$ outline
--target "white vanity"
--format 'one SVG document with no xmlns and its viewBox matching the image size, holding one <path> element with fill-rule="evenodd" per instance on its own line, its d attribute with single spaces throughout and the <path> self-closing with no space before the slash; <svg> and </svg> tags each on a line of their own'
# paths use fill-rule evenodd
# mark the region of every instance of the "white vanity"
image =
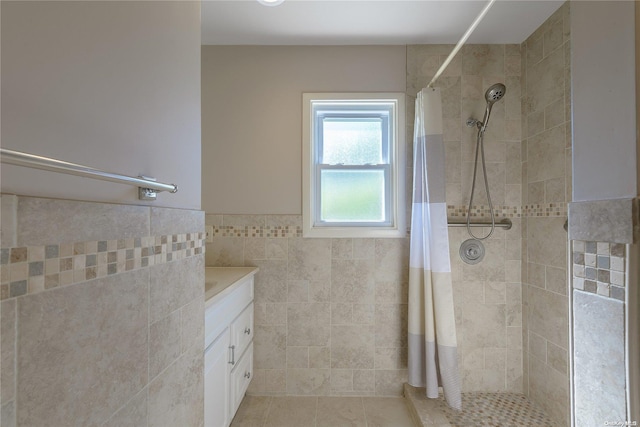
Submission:
<svg viewBox="0 0 640 427">
<path fill-rule="evenodd" d="M 205 386 L 204 418 L 206 427 L 228 427 L 242 400 L 253 375 L 253 316 L 254 276 L 258 269 L 253 267 L 206 267 L 205 272 L 205 340 L 204 344 Z"/>
</svg>

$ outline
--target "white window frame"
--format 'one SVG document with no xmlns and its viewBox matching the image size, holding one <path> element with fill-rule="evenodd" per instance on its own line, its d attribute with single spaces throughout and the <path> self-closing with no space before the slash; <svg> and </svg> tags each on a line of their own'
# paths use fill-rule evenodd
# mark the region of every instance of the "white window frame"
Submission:
<svg viewBox="0 0 640 427">
<path fill-rule="evenodd" d="M 393 238 L 406 237 L 405 170 L 405 93 L 303 93 L 303 237 L 344 238 Z M 340 104 L 346 116 L 351 105 L 354 109 L 358 106 L 367 105 L 371 107 L 385 105 L 390 107 L 389 113 L 390 138 L 388 147 L 389 165 L 370 165 L 371 170 L 384 170 L 386 190 L 389 195 L 388 202 L 386 206 L 389 223 L 322 223 L 320 220 L 319 174 L 321 170 L 339 167 L 335 165 L 321 165 L 317 162 L 320 144 L 316 127 L 316 117 L 313 106 L 333 105 Z"/>
</svg>

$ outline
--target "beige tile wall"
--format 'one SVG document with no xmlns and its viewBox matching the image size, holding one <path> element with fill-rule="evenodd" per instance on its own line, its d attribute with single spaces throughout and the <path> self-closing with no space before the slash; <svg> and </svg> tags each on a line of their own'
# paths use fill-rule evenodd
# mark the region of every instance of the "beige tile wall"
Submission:
<svg viewBox="0 0 640 427">
<path fill-rule="evenodd" d="M 469 200 L 476 132 L 464 125 L 467 117 L 482 118 L 485 109 L 484 92 L 492 83 L 503 82 L 508 87 L 505 99 L 495 104 L 485 140 L 487 164 L 492 198 L 500 217 L 511 217 L 515 225 L 511 231 L 498 230 L 486 243 L 487 255 L 482 263 L 473 267 L 462 263 L 458 255 L 459 244 L 468 237 L 464 229 L 450 229 L 450 245 L 459 345 L 459 359 L 464 391 L 524 391 L 557 418 L 565 421 L 568 407 L 568 322 L 566 268 L 566 233 L 562 230 L 571 189 L 571 161 L 568 8 L 566 4 L 522 45 L 466 45 L 435 85 L 442 88 L 447 174 L 447 200 L 450 216 L 460 216 Z M 262 268 L 256 278 L 256 377 L 249 391 L 258 394 L 399 394 L 406 377 L 406 312 L 408 239 L 302 239 L 299 215 L 211 215 L 206 215 L 207 224 L 215 225 L 214 243 L 207 245 L 206 263 L 213 266 L 252 265 Z M 439 45 L 407 46 L 407 135 L 412 135 L 415 94 L 426 85 L 452 47 Z M 481 185 L 476 194 L 474 213 L 487 212 L 487 197 Z M 412 159 L 409 154 L 407 179 L 410 183 Z"/>
<path fill-rule="evenodd" d="M 227 266 L 251 265 L 260 268 L 255 281 L 255 332 L 254 352 L 255 374 L 249 392 L 255 394 L 329 395 L 400 395 L 406 378 L 406 304 L 408 264 L 408 240 L 402 239 L 301 239 L 301 217 L 296 215 L 207 215 L 206 222 L 215 226 L 214 243 L 207 245 L 206 265 Z"/>
<path fill-rule="evenodd" d="M 511 217 L 514 223 L 513 229 L 506 231 L 498 229 L 492 237 L 485 241 L 486 257 L 481 263 L 473 266 L 463 263 L 458 254 L 460 244 L 470 237 L 464 228 L 449 228 L 455 306 L 457 319 L 458 345 L 463 391 L 522 391 L 521 294 L 521 189 L 522 185 L 521 164 L 521 119 L 520 96 L 521 53 L 519 45 L 466 45 L 434 85 L 442 88 L 446 169 L 447 202 L 450 216 L 456 215 L 456 211 L 465 210 L 470 196 L 477 132 L 464 124 L 469 117 L 482 120 L 486 104 L 484 94 L 489 85 L 500 82 L 506 85 L 506 94 L 502 101 L 494 104 L 484 143 L 491 197 L 500 217 Z M 407 92 L 412 113 L 416 93 L 428 84 L 431 77 L 451 50 L 452 46 L 419 45 L 407 47 Z M 487 198 L 479 169 L 473 210 L 488 213 Z M 413 113 L 407 115 L 407 135 L 413 135 Z M 476 235 L 486 235 L 489 229 L 474 229 Z"/>
<path fill-rule="evenodd" d="M 3 208 L 12 203 L 14 219 L 2 217 L 2 274 L 21 262 L 27 266 L 25 292 L 18 296 L 4 293 L 0 304 L 1 342 L 1 420 L 3 426 L 68 425 L 200 425 L 203 421 L 203 371 L 204 255 L 201 248 L 204 217 L 199 211 L 68 201 L 2 195 Z M 45 288 L 36 286 L 47 271 L 47 260 L 61 261 L 60 247 L 74 249 L 73 263 L 85 260 L 73 275 L 76 280 Z M 133 248 L 114 250 L 114 269 L 104 268 L 105 275 L 88 277 L 89 264 L 101 258 L 109 259 L 108 252 L 90 253 L 89 246 L 104 249 L 113 244 L 125 246 L 131 240 Z M 193 249 L 184 249 L 188 241 L 176 238 L 193 234 Z M 133 247 L 140 241 L 159 243 L 148 248 Z M 12 252 L 26 254 L 26 259 L 10 258 Z M 143 257 L 143 249 L 156 251 Z"/>
<path fill-rule="evenodd" d="M 525 206 L 541 205 L 558 207 L 561 216 L 531 216 L 523 219 L 522 264 L 523 292 L 523 344 L 524 392 L 547 411 L 549 415 L 561 425 L 569 425 L 569 402 L 568 349 L 569 319 L 567 273 L 567 233 L 562 229 L 566 216 L 566 205 L 571 199 L 571 122 L 569 5 L 568 1 L 522 44 L 522 174 L 523 178 L 522 199 Z"/>
<path fill-rule="evenodd" d="M 408 265 L 408 239 L 306 239 L 301 237 L 301 216 L 294 215 L 207 215 L 206 222 L 214 226 L 214 242 L 207 245 L 206 264 L 213 266 L 258 266 L 260 270 L 256 277 L 256 320 L 255 353 L 256 375 L 249 390 L 254 394 L 381 395 L 399 395 L 406 380 L 407 348 L 406 336 Z M 516 45 L 466 46 L 438 83 L 442 86 L 447 170 L 447 199 L 452 216 L 464 210 L 469 196 L 475 132 L 464 125 L 470 115 L 481 119 L 484 112 L 484 90 L 496 81 L 507 83 L 507 97 L 495 106 L 486 139 L 486 150 L 493 203 L 500 207 L 501 216 L 513 217 L 515 227 L 507 232 L 500 230 L 487 242 L 488 253 L 484 262 L 476 267 L 463 264 L 458 257 L 459 244 L 467 237 L 463 229 L 450 229 L 451 252 L 463 387 L 465 391 L 522 391 L 520 251 L 521 174 L 520 141 L 520 47 Z M 415 94 L 424 87 L 452 46 L 408 46 L 407 51 L 408 135 L 412 135 Z M 476 194 L 477 212 L 486 211 L 486 195 L 481 190 Z M 412 170 L 410 166 L 406 177 L 410 183 Z"/>
</svg>

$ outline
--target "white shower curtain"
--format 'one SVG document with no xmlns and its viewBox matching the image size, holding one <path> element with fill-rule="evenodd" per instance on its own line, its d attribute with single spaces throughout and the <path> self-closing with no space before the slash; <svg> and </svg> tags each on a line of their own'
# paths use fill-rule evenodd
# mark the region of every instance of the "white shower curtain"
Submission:
<svg viewBox="0 0 640 427">
<path fill-rule="evenodd" d="M 453 408 L 461 410 L 461 393 L 457 359 L 457 346 L 448 238 L 447 215 L 445 196 L 445 163 L 443 138 L 441 93 L 439 89 L 424 88 L 417 96 L 415 110 L 413 195 L 410 252 L 408 351 L 409 384 L 416 387 L 425 387 L 427 397 L 437 399 L 440 385 L 443 389 L 445 400 Z"/>
</svg>

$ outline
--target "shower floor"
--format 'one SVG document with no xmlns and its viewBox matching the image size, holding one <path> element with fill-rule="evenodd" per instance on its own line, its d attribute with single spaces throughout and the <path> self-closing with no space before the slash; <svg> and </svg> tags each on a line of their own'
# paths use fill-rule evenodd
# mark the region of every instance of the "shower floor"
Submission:
<svg viewBox="0 0 640 427">
<path fill-rule="evenodd" d="M 451 409 L 442 398 L 436 399 L 428 399 L 424 397 L 425 389 L 415 388 L 405 384 L 405 395 L 415 420 L 421 426 L 456 427 L 503 427 L 507 426 L 530 427 L 557 427 L 558 423 L 551 420 L 542 409 L 538 407 L 524 395 L 515 393 L 500 393 L 478 392 L 462 394 L 462 404 L 463 408 L 461 412 Z"/>
</svg>

